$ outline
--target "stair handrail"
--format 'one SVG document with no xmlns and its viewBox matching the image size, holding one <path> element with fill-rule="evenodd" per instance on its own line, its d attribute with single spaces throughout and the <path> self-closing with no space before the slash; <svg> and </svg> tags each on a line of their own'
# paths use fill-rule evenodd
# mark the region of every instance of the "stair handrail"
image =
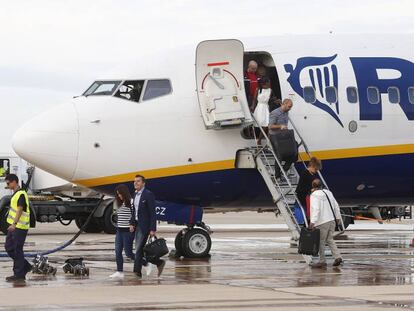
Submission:
<svg viewBox="0 0 414 311">
<path fill-rule="evenodd" d="M 298 199 L 296 192 L 291 183 L 276 154 L 274 150 L 271 142 L 268 136 L 261 126 L 258 123 L 253 114 L 252 113 L 252 118 L 256 127 L 258 127 L 266 140 L 266 144 L 271 152 L 275 160 L 279 167 L 279 168 L 289 187 L 290 192 L 294 195 L 295 201 L 299 206 L 301 210 L 305 223 L 306 227 L 308 227 L 307 217 L 302 205 Z M 292 212 L 285 196 L 285 194 L 276 178 L 274 179 L 277 185 L 285 203 L 297 226 L 299 231 L 300 227 L 297 222 L 296 218 Z M 264 148 L 260 149 L 257 143 L 256 134 L 253 128 L 253 132 L 255 137 L 256 145 L 259 151 L 255 156 L 256 158 L 262 151 L 263 153 Z"/>
<path fill-rule="evenodd" d="M 295 124 L 289 116 L 288 119 L 293 128 L 295 132 L 298 136 L 301 142 L 300 143 L 304 148 L 305 151 L 309 158 L 309 159 L 312 158 L 312 154 L 307 145 L 305 141 L 301 135 Z M 318 171 L 318 175 L 323 184 L 326 189 L 330 190 L 328 185 L 319 169 Z M 341 216 L 340 220 L 342 227 L 341 233 L 345 231 L 345 228 L 342 217 Z M 301 157 L 301 159 L 304 164 L 304 161 Z"/>
<path fill-rule="evenodd" d="M 300 144 L 303 146 L 305 151 L 309 158 L 313 158 L 312 154 L 307 145 L 293 121 L 292 121 L 290 117 L 288 117 L 289 122 L 291 123 L 292 127 L 299 138 L 301 142 Z M 317 171 L 318 175 L 324 185 L 325 188 L 329 190 L 329 187 L 322 174 L 320 171 L 320 170 Z M 304 161 L 301 157 L 301 159 L 304 164 Z"/>
</svg>

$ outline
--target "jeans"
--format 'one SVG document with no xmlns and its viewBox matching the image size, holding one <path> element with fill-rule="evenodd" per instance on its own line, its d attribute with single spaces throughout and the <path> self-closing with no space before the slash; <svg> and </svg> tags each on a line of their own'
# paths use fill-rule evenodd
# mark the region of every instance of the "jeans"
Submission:
<svg viewBox="0 0 414 311">
<path fill-rule="evenodd" d="M 320 230 L 320 241 L 319 252 L 320 260 L 318 260 L 322 263 L 326 263 L 325 256 L 325 246 L 327 243 L 330 249 L 331 249 L 332 255 L 335 259 L 341 258 L 341 255 L 339 251 L 333 238 L 333 234 L 335 230 L 336 224 L 335 226 L 335 221 L 329 221 L 331 222 L 324 223 L 316 227 Z"/>
<path fill-rule="evenodd" d="M 123 250 L 125 251 L 125 255 L 129 258 L 133 260 L 135 260 L 135 256 L 132 250 L 133 247 L 134 233 L 129 232 L 129 228 L 128 227 L 128 231 L 122 231 L 118 229 L 117 230 L 115 240 L 115 251 L 116 257 L 117 271 L 122 272 L 123 272 L 123 253 L 122 255 Z"/>
<path fill-rule="evenodd" d="M 137 226 L 135 233 L 135 256 L 134 269 L 133 271 L 137 273 L 141 273 L 142 267 L 142 265 L 146 265 L 147 263 L 148 262 L 158 266 L 164 261 L 160 259 L 148 259 L 144 258 L 144 253 L 143 249 L 148 239 L 149 233 L 150 232 L 142 232 Z"/>
<path fill-rule="evenodd" d="M 23 249 L 28 231 L 29 230 L 16 229 L 12 232 L 8 231 L 5 243 L 5 249 L 9 256 L 9 257 L 13 259 L 13 268 L 14 276 L 21 278 L 24 278 L 31 266 L 29 262 L 24 258 L 24 254 Z"/>
</svg>

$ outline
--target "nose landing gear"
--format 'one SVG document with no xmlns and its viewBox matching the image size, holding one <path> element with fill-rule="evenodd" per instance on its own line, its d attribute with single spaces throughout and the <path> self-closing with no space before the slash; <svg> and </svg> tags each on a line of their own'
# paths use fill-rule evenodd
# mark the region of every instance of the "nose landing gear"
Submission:
<svg viewBox="0 0 414 311">
<path fill-rule="evenodd" d="M 211 248 L 212 242 L 210 236 L 211 232 L 210 228 L 203 223 L 202 223 L 197 227 L 192 226 L 182 230 L 178 233 L 175 239 L 176 257 L 180 257 L 183 256 L 187 258 L 204 258 L 209 256 L 209 252 Z"/>
</svg>

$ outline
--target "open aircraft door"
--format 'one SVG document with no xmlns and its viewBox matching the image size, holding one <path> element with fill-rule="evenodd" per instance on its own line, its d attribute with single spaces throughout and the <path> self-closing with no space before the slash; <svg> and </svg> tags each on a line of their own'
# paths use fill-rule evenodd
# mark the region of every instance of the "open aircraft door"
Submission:
<svg viewBox="0 0 414 311">
<path fill-rule="evenodd" d="M 251 123 L 252 119 L 247 100 L 244 87 L 243 61 L 244 53 L 243 43 L 238 40 L 231 39 L 229 40 L 215 40 L 203 41 L 197 46 L 196 55 L 196 78 L 198 99 L 204 121 L 207 128 L 220 129 L 232 126 L 243 125 Z"/>
</svg>

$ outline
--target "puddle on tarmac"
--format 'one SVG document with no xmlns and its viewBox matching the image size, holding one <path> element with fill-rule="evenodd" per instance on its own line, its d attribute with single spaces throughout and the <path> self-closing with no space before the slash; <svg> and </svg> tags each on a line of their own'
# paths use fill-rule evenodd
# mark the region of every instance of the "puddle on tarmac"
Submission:
<svg viewBox="0 0 414 311">
<path fill-rule="evenodd" d="M 412 238 L 411 231 L 405 234 L 380 231 L 376 233 L 352 232 L 336 241 L 345 260 L 345 264 L 337 269 L 329 266 L 325 269 L 312 269 L 305 264 L 301 256 L 297 254 L 297 248 L 290 245 L 290 240 L 286 233 L 268 233 L 265 239 L 240 232 L 236 237 L 231 237 L 231 233 L 213 235 L 212 258 L 198 260 L 166 258 L 167 264 L 161 278 L 157 279 L 155 268 L 151 275 L 138 280 L 132 272 L 133 262 L 125 262 L 124 267 L 126 275 L 124 280 L 113 280 L 107 277 L 115 271 L 115 259 L 112 236 L 96 235 L 100 239 L 94 239 L 86 234 L 86 241 L 79 241 L 63 251 L 50 255 L 49 259 L 52 265 L 59 269 L 56 277 L 30 274 L 27 281 L 19 286 L 63 286 L 68 284 L 85 285 L 91 284 L 124 286 L 129 285 L 209 283 L 258 288 L 271 288 L 317 286 L 387 285 L 414 284 L 414 248 L 409 246 Z M 90 270 L 90 277 L 82 277 L 65 274 L 61 267 L 68 257 L 83 257 Z M 0 276 L 10 275 L 11 262 L 0 258 Z M 41 235 L 42 240 L 28 244 L 27 251 L 33 251 L 36 245 L 43 250 L 51 246 L 44 241 L 45 235 Z M 174 241 L 173 236 L 167 236 L 168 247 L 173 248 Z M 0 281 L 0 287 L 10 287 L 13 285 Z M 408 301 L 401 304 L 412 306 L 412 302 Z M 333 261 L 328 256 L 328 263 Z"/>
</svg>

